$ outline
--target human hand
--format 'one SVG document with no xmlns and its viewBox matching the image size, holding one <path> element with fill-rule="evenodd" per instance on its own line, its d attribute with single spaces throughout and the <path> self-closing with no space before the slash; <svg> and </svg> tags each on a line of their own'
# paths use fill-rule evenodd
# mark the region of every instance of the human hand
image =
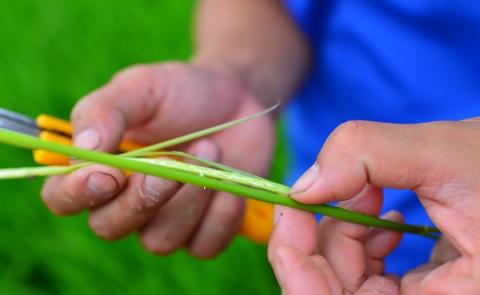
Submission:
<svg viewBox="0 0 480 295">
<path fill-rule="evenodd" d="M 315 163 L 293 187 L 292 198 L 305 203 L 323 203 L 331 201 L 342 201 L 340 205 L 363 213 L 377 215 L 381 206 L 381 187 L 409 189 L 415 191 L 432 220 L 460 254 L 450 256 L 450 261 L 440 260 L 438 254 L 432 255 L 432 262 L 409 273 L 400 279 L 383 274 L 383 259 L 397 244 L 400 238 L 398 233 L 380 230 L 324 218 L 318 226 L 318 240 L 316 222 L 312 214 L 281 207 L 277 208 L 277 221 L 269 246 L 269 257 L 280 284 L 287 294 L 404 294 L 480 294 L 480 232 L 478 228 L 480 203 L 477 197 L 480 191 L 480 139 L 480 120 L 473 119 L 460 122 L 441 122 L 413 125 L 401 125 L 364 122 L 349 122 L 337 128 L 324 145 Z M 400 221 L 399 213 L 390 213 L 383 218 Z"/>
<path fill-rule="evenodd" d="M 42 197 L 49 210 L 60 215 L 70 215 L 88 208 L 91 212 L 89 222 L 92 229 L 97 235 L 107 240 L 118 239 L 138 230 L 141 242 L 147 250 L 157 254 L 166 254 L 185 246 L 194 256 L 207 258 L 214 256 L 223 249 L 237 232 L 243 218 L 244 200 L 225 193 L 217 193 L 190 185 L 183 185 L 154 177 L 135 174 L 127 178 L 122 171 L 99 165 L 94 165 L 65 176 L 50 177 L 46 182 L 42 191 Z M 149 66 L 138 66 L 122 71 L 105 86 L 83 98 L 73 110 L 72 117 L 75 132 L 74 141 L 76 145 L 83 148 L 114 152 L 123 137 L 141 143 L 150 144 L 202 129 L 253 113 L 263 109 L 234 76 L 223 72 L 185 64 L 169 63 Z M 262 117 L 195 142 L 186 148 L 188 152 L 211 161 L 220 161 L 228 165 L 260 175 L 267 173 L 273 146 L 273 126 L 271 117 Z"/>
</svg>

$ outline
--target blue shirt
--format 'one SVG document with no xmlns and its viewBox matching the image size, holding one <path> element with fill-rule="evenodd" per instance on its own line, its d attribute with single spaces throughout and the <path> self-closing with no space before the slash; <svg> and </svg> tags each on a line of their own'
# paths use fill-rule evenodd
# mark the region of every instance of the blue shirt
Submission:
<svg viewBox="0 0 480 295">
<path fill-rule="evenodd" d="M 410 123 L 440 120 L 457 120 L 480 115 L 480 1 L 466 1 L 345 0 L 331 1 L 308 0 L 285 0 L 292 14 L 312 43 L 316 54 L 312 74 L 303 88 L 288 106 L 285 115 L 287 136 L 291 153 L 291 161 L 286 181 L 291 184 L 313 163 L 330 131 L 343 122 L 354 119 L 401 123 Z M 433 242 L 425 238 L 405 234 L 400 246 L 387 259 L 387 271 L 400 274 L 428 260 Z M 424 225 L 431 223 L 413 192 L 398 190 L 385 190 L 384 212 L 394 208 L 403 213 L 408 223 Z"/>
</svg>

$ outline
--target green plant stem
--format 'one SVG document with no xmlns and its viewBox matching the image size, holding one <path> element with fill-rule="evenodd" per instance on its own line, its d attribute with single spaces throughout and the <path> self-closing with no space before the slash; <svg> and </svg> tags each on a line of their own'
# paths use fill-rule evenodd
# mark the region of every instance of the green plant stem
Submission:
<svg viewBox="0 0 480 295">
<path fill-rule="evenodd" d="M 232 127 L 251 120 L 262 116 L 272 111 L 278 107 L 280 103 L 276 103 L 276 104 L 269 108 L 254 114 L 231 121 L 205 129 L 185 135 L 181 136 L 156 144 L 145 147 L 138 149 L 122 154 L 122 156 L 133 157 L 141 157 L 147 153 L 156 151 L 160 150 L 187 142 L 221 131 Z"/>
<path fill-rule="evenodd" d="M 155 165 L 180 171 L 189 172 L 197 175 L 201 177 L 204 177 L 227 181 L 245 186 L 263 190 L 282 195 L 288 196 L 290 189 L 288 186 L 280 184 L 258 177 L 254 177 L 234 172 L 214 169 L 182 162 L 166 158 L 152 159 L 139 159 L 131 158 L 131 160 L 155 164 Z"/>
<path fill-rule="evenodd" d="M 12 145 L 29 149 L 42 149 L 76 158 L 103 164 L 126 170 L 128 170 L 195 185 L 219 191 L 225 191 L 236 195 L 250 198 L 270 203 L 282 205 L 328 216 L 338 219 L 368 226 L 422 235 L 431 238 L 435 238 L 439 231 L 434 228 L 404 224 L 400 224 L 395 222 L 379 219 L 373 216 L 366 215 L 327 205 L 307 205 L 299 203 L 288 197 L 288 195 L 280 195 L 267 191 L 250 187 L 203 176 L 203 177 L 193 173 L 160 166 L 150 162 L 137 160 L 94 151 L 85 150 L 73 147 L 40 140 L 40 139 L 6 130 L 0 130 L 0 141 Z"/>
<path fill-rule="evenodd" d="M 264 180 L 264 179 L 256 175 L 245 172 L 219 163 L 206 160 L 181 151 L 161 151 L 157 152 L 149 153 L 143 155 L 148 158 L 169 157 L 180 157 L 184 159 L 194 161 L 196 162 L 218 170 L 231 172 L 244 175 L 250 177 L 259 179 Z"/>
<path fill-rule="evenodd" d="M 147 155 L 154 155 L 179 156 L 199 162 L 221 170 L 235 172 L 246 175 L 255 176 L 220 164 L 204 160 L 189 154 L 181 152 L 165 152 L 167 151 L 157 152 L 157 151 L 210 135 L 235 126 L 264 115 L 276 109 L 280 105 L 277 102 L 276 104 L 264 110 L 254 114 L 221 124 L 202 130 L 188 134 L 129 152 L 118 155 L 118 156 L 129 157 L 141 157 Z M 58 175 L 70 173 L 80 168 L 94 164 L 92 163 L 81 163 L 81 165 L 40 167 L 35 167 L 8 169 L 4 169 L 0 171 L 0 179 L 8 179 L 41 176 Z"/>
<path fill-rule="evenodd" d="M 0 169 L 0 180 L 7 179 L 16 179 L 33 177 L 58 175 L 67 174 L 72 172 L 81 167 L 77 166 L 51 166 L 47 167 L 38 167 L 18 168 L 4 169 Z"/>
</svg>

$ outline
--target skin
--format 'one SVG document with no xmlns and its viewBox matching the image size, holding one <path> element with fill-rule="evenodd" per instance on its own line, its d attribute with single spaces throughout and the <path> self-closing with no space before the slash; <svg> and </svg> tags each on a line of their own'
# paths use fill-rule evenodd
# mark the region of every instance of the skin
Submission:
<svg viewBox="0 0 480 295">
<path fill-rule="evenodd" d="M 431 262 L 412 271 L 400 279 L 383 274 L 384 257 L 396 247 L 400 239 L 399 233 L 378 230 L 325 218 L 317 225 L 312 214 L 282 207 L 276 208 L 276 225 L 269 244 L 269 258 L 281 286 L 286 294 L 480 294 L 480 232 L 478 228 L 480 203 L 478 196 L 480 189 L 480 160 L 479 151 L 480 118 L 457 122 L 436 122 L 413 125 L 401 125 L 354 121 L 343 124 L 333 132 L 320 152 L 316 162 L 295 185 L 292 198 L 308 204 L 342 201 L 339 205 L 365 213 L 377 215 L 381 206 L 383 187 L 409 189 L 415 191 L 432 220 L 448 240 L 442 240 L 433 254 Z M 392 211 L 383 218 L 400 221 L 402 216 Z"/>
<path fill-rule="evenodd" d="M 310 55 L 305 41 L 291 21 L 279 0 L 205 0 L 198 3 L 196 34 L 196 51 L 190 63 L 166 63 L 133 66 L 118 73 L 104 86 L 81 99 L 74 109 L 71 118 L 74 128 L 74 142 L 77 147 L 114 152 L 123 137 L 145 144 L 151 144 L 208 127 L 257 112 L 291 95 L 306 73 Z M 222 192 L 216 193 L 200 188 L 137 174 L 126 177 L 122 171 L 103 166 L 96 165 L 75 172 L 69 175 L 49 178 L 42 189 L 42 199 L 52 212 L 59 215 L 70 215 L 86 210 L 90 211 L 89 225 L 98 236 L 107 240 L 115 240 L 136 232 L 146 250 L 164 256 L 180 248 L 187 248 L 193 256 L 204 258 L 213 257 L 223 250 L 238 231 L 244 212 L 244 200 Z M 273 116 L 266 116 L 179 148 L 208 160 L 220 162 L 264 177 L 270 164 L 274 141 Z M 278 29 L 273 32 L 268 29 L 271 25 Z"/>
<path fill-rule="evenodd" d="M 478 191 L 479 160 L 478 155 L 478 121 L 402 126 L 352 121 L 338 128 L 320 153 L 317 172 L 309 173 L 311 187 L 299 183 L 292 197 L 305 203 L 321 203 L 334 200 L 349 200 L 340 205 L 366 213 L 377 214 L 381 205 L 381 187 L 409 188 L 416 191 L 429 214 L 460 254 L 447 263 L 442 250 L 433 256 L 432 264 L 408 274 L 399 284 L 398 279 L 383 275 L 383 259 L 398 243 L 400 236 L 396 233 L 374 230 L 325 218 L 317 228 L 312 215 L 287 208 L 277 208 L 276 227 L 269 246 L 269 257 L 282 288 L 289 294 L 306 294 L 323 292 L 369 294 L 373 292 L 415 294 L 478 294 L 479 244 L 476 213 L 480 205 L 473 197 Z M 167 63 L 135 66 L 120 72 L 106 85 L 81 99 L 72 113 L 75 144 L 80 147 L 113 152 L 123 136 L 147 144 L 159 141 L 250 114 L 290 96 L 306 75 L 312 57 L 307 43 L 289 18 L 280 0 L 202 0 L 198 6 L 196 33 L 196 51 L 190 63 Z M 243 201 L 229 195 L 135 174 L 127 178 L 123 172 L 103 166 L 92 166 L 68 175 L 48 179 L 42 191 L 42 197 L 49 210 L 60 215 L 74 214 L 84 210 L 90 210 L 90 227 L 100 237 L 111 241 L 137 231 L 143 245 L 149 251 L 158 254 L 167 254 L 185 246 L 196 257 L 210 258 L 223 250 L 237 231 L 243 215 Z M 269 165 L 274 142 L 272 117 L 265 117 L 180 148 L 207 159 L 217 161 L 263 176 Z M 401 216 L 393 211 L 383 218 L 400 221 Z"/>
</svg>

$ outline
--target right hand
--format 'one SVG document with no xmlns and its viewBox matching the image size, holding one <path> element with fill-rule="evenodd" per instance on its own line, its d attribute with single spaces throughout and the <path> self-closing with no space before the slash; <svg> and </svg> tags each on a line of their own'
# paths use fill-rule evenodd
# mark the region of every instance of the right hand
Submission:
<svg viewBox="0 0 480 295">
<path fill-rule="evenodd" d="M 93 165 L 65 176 L 55 176 L 47 180 L 42 191 L 42 197 L 49 210 L 60 215 L 70 215 L 89 208 L 90 212 L 89 225 L 97 235 L 107 240 L 118 239 L 138 230 L 141 242 L 147 250 L 159 254 L 168 254 L 181 247 L 187 247 L 194 256 L 206 258 L 218 254 L 238 231 L 244 213 L 244 200 L 222 192 L 217 193 L 190 185 L 181 185 L 175 182 L 144 175 L 134 174 L 127 179 L 123 172 L 107 166 Z M 185 64 L 168 63 L 148 66 L 136 66 L 123 71 L 117 75 L 105 86 L 83 98 L 75 107 L 71 119 L 75 129 L 74 140 L 76 146 L 108 152 L 114 152 L 123 137 L 144 144 L 151 144 L 202 129 L 257 112 L 264 109 L 235 76 L 223 72 Z M 259 175 L 265 175 L 269 166 L 274 142 L 272 117 L 265 116 L 194 142 L 187 147 L 187 151 L 208 160 L 217 161 Z"/>
<path fill-rule="evenodd" d="M 286 294 L 318 294 L 320 289 L 335 294 L 480 294 L 480 217 L 478 213 L 480 209 L 480 155 L 480 117 L 468 120 L 405 125 L 357 121 L 346 123 L 333 132 L 324 145 L 315 163 L 293 187 L 291 197 L 297 201 L 309 204 L 319 204 L 339 200 L 339 205 L 365 214 L 377 216 L 380 211 L 383 199 L 382 188 L 410 189 L 415 192 L 434 224 L 451 243 L 442 240 L 432 255 L 432 262 L 407 273 L 401 280 L 384 274 L 384 258 L 399 244 L 400 236 L 398 232 L 375 229 L 326 217 L 317 225 L 313 214 L 281 206 L 277 208 L 277 221 L 269 243 L 269 257 L 278 279 Z M 383 217 L 400 223 L 401 216 L 393 212 Z"/>
</svg>

